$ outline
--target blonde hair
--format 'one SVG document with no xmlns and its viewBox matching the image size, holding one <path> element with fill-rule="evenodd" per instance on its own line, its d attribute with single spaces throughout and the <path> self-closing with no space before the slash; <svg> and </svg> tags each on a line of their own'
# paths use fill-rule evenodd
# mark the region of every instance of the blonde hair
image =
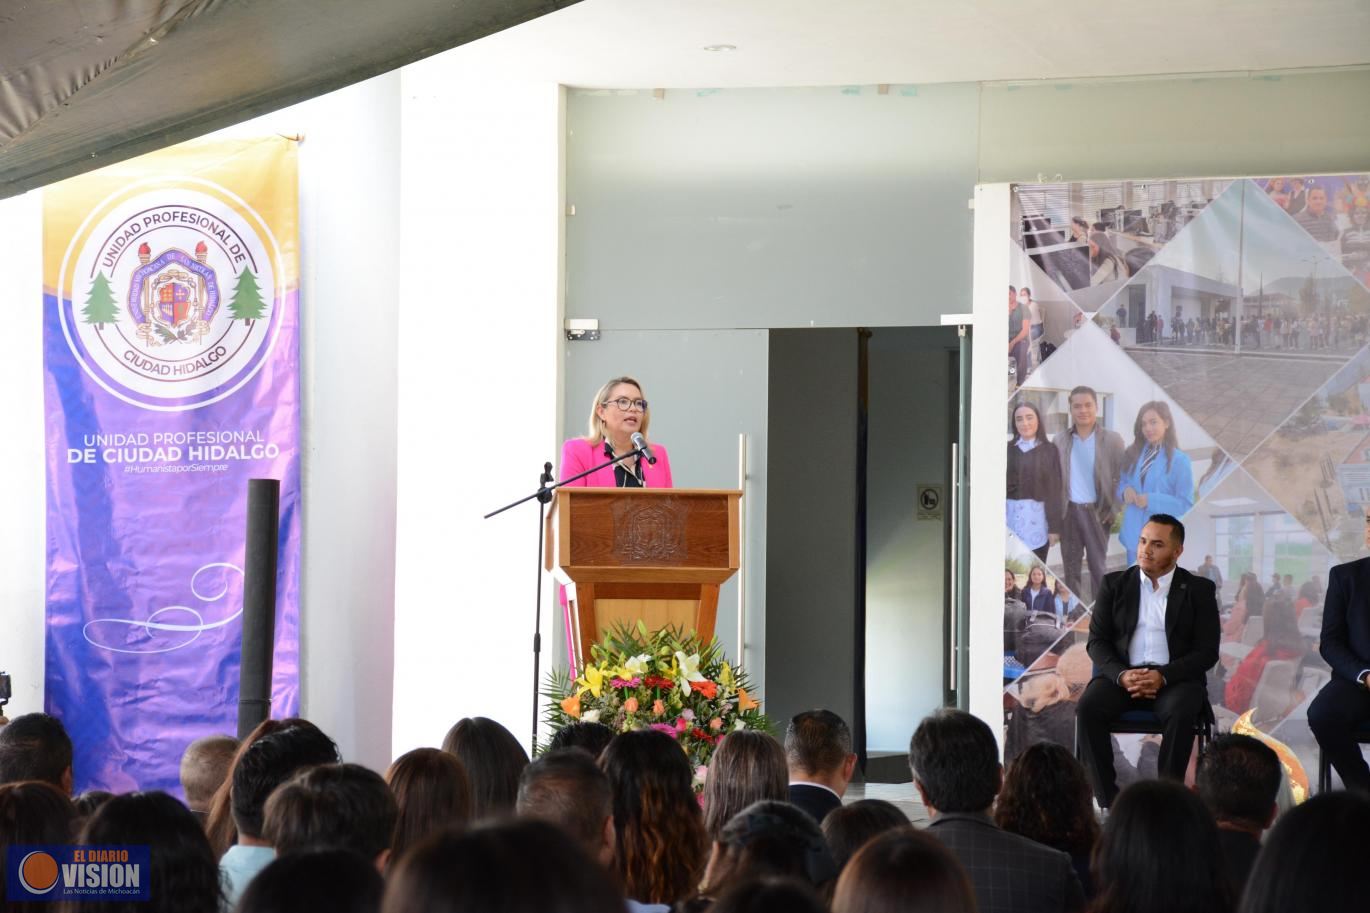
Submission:
<svg viewBox="0 0 1370 913">
<path fill-rule="evenodd" d="M 629 376 L 619 376 L 611 379 L 601 386 L 593 398 L 588 421 L 588 433 L 584 438 L 593 447 L 599 446 L 605 439 L 604 426 L 598 415 L 599 407 L 604 404 L 614 387 L 621 384 L 636 386 L 645 401 L 642 385 L 634 378 Z M 646 437 L 650 422 L 650 409 L 645 409 L 640 425 L 640 432 Z"/>
</svg>

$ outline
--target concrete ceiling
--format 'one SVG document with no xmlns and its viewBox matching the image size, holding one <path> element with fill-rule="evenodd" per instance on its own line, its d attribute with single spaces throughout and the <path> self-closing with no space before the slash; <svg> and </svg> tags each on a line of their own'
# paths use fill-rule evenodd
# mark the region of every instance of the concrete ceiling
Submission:
<svg viewBox="0 0 1370 913">
<path fill-rule="evenodd" d="M 1057 79 L 1341 67 L 1370 64 L 1370 0 L 990 0 L 586 0 L 578 5 L 463 47 L 455 55 L 513 78 L 543 78 L 582 88 L 710 88 L 853 85 Z M 734 51 L 705 51 L 705 46 L 734 45 Z"/>
</svg>

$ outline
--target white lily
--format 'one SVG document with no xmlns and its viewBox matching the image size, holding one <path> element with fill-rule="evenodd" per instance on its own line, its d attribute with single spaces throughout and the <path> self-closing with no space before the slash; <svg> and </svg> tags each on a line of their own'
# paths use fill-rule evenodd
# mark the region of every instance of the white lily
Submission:
<svg viewBox="0 0 1370 913">
<path fill-rule="evenodd" d="M 594 723 L 600 722 L 601 715 L 602 711 L 598 709 L 593 709 L 584 712 L 581 717 L 581 721 L 585 722 Z"/>
<path fill-rule="evenodd" d="M 703 682 L 707 680 L 699 671 L 700 654 L 696 653 L 687 657 L 682 651 L 676 651 L 674 655 L 679 667 L 679 673 L 682 693 L 688 696 L 691 690 L 690 682 Z"/>
<path fill-rule="evenodd" d="M 646 674 L 651 657 L 645 653 L 628 659 L 624 664 L 623 668 L 633 676 L 641 676 Z"/>
</svg>

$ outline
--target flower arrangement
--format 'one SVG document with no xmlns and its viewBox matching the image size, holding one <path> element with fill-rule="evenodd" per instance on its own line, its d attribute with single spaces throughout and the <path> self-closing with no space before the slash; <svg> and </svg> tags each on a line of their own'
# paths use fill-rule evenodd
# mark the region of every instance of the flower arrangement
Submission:
<svg viewBox="0 0 1370 913">
<path fill-rule="evenodd" d="M 563 670 L 549 676 L 547 722 L 553 732 L 576 721 L 601 722 L 620 732 L 649 728 L 663 732 L 677 740 L 689 758 L 695 777 L 696 790 L 702 788 L 709 760 L 717 743 L 729 732 L 742 729 L 769 729 L 769 722 L 760 710 L 760 702 L 748 693 L 749 682 L 744 672 L 728 663 L 717 639 L 706 644 L 694 633 L 667 626 L 651 634 L 640 620 L 635 627 L 618 626 L 607 634 L 602 642 L 591 647 L 591 659 L 574 681 Z"/>
</svg>

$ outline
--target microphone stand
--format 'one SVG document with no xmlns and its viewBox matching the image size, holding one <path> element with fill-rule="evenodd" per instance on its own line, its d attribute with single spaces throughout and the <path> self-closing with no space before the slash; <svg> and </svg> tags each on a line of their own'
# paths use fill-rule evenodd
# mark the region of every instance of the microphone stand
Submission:
<svg viewBox="0 0 1370 913">
<path fill-rule="evenodd" d="M 605 468 L 616 465 L 622 461 L 634 456 L 645 456 L 646 446 L 644 445 L 561 481 L 555 482 L 550 461 L 545 463 L 539 481 L 539 487 L 535 492 L 484 515 L 483 519 L 489 519 L 535 498 L 539 504 L 537 570 L 537 585 L 533 634 L 533 696 L 532 737 L 530 756 L 536 752 L 539 715 L 539 689 L 541 637 L 540 630 L 542 587 L 542 576 L 544 561 L 544 530 L 546 507 L 551 501 L 555 490 Z"/>
</svg>

